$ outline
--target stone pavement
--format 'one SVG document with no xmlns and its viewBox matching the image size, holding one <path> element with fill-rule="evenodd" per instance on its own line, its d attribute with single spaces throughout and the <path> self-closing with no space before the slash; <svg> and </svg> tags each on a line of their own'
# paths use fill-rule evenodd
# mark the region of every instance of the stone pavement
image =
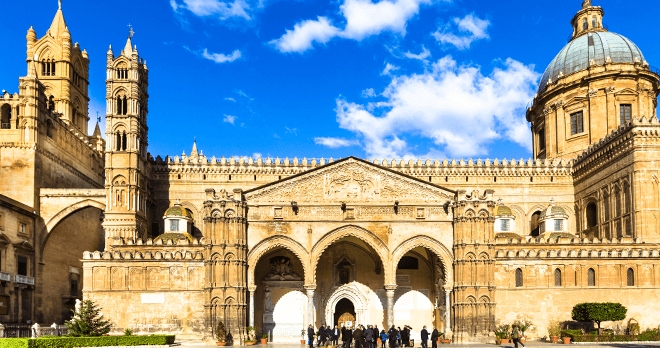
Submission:
<svg viewBox="0 0 660 348">
<path fill-rule="evenodd" d="M 635 348 L 656 347 L 660 347 L 660 343 L 656 342 L 645 343 L 641 342 L 639 343 L 614 343 L 592 344 L 572 344 L 571 346 L 575 348 Z M 489 347 L 494 348 L 498 347 L 503 348 L 514 348 L 513 344 L 504 344 L 500 345 L 492 344 L 474 343 L 476 344 L 439 344 L 437 348 L 463 347 L 461 348 L 482 348 Z M 217 348 L 217 345 L 206 345 L 206 343 L 202 341 L 178 341 L 174 344 L 182 348 Z M 307 346 L 305 345 L 293 343 L 269 343 L 265 346 L 258 344 L 254 345 L 254 348 L 307 348 Z M 561 348 L 564 344 L 554 344 L 542 341 L 532 341 L 526 342 L 526 346 L 532 348 Z M 421 346 L 416 344 L 414 348 L 420 348 Z M 248 346 L 239 346 L 243 348 Z"/>
</svg>

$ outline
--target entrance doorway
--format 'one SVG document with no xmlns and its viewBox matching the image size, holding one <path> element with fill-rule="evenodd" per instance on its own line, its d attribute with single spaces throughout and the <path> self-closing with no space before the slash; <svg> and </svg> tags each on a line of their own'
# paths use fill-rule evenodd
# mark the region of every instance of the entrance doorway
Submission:
<svg viewBox="0 0 660 348">
<path fill-rule="evenodd" d="M 343 326 L 351 328 L 355 326 L 355 320 L 356 314 L 355 310 L 354 305 L 351 301 L 346 298 L 344 298 L 336 303 L 334 314 L 334 324 L 339 326 L 340 328 Z"/>
</svg>

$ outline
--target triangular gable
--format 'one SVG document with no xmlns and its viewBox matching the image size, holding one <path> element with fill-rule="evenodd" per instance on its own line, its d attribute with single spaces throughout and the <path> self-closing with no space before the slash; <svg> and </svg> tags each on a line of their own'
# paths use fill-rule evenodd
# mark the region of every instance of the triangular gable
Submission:
<svg viewBox="0 0 660 348">
<path fill-rule="evenodd" d="M 353 157 L 348 157 L 278 181 L 246 191 L 245 198 L 251 204 L 260 204 L 275 203 L 288 204 L 292 201 L 300 202 L 355 203 L 392 203 L 396 201 L 403 203 L 443 203 L 454 199 L 455 195 L 453 191 L 375 164 Z"/>
</svg>

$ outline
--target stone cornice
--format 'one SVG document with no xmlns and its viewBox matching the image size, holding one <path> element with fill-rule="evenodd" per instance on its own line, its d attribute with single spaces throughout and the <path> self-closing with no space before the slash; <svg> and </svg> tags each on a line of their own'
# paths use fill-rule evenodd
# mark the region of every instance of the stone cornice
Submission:
<svg viewBox="0 0 660 348">
<path fill-rule="evenodd" d="M 644 141 L 651 138 L 657 142 L 660 138 L 660 124 L 657 117 L 653 116 L 648 119 L 646 117 L 634 118 L 626 126 L 621 126 L 614 131 L 591 146 L 577 157 L 574 163 L 574 178 L 575 182 L 579 182 L 590 173 L 623 156 L 632 154 L 632 148 L 639 141 Z"/>
</svg>

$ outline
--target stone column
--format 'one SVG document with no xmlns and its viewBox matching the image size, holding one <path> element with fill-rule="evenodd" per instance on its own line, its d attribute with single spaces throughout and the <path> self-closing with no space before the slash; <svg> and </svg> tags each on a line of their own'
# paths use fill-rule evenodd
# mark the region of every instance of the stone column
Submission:
<svg viewBox="0 0 660 348">
<path fill-rule="evenodd" d="M 250 326 L 254 327 L 255 323 L 254 322 L 254 310 L 255 312 L 254 305 L 254 296 L 256 288 L 250 287 L 249 290 L 250 297 L 249 300 L 249 326 Z"/>
<path fill-rule="evenodd" d="M 445 309 L 446 307 L 445 314 L 445 331 L 446 333 L 451 332 L 450 317 L 451 317 L 450 312 L 451 314 L 450 295 L 452 290 L 450 289 L 445 289 L 446 298 L 445 301 Z"/>
<path fill-rule="evenodd" d="M 387 329 L 389 329 L 394 323 L 393 309 L 394 301 L 394 293 L 397 286 L 395 285 L 385 285 L 386 294 L 387 298 Z"/>
<path fill-rule="evenodd" d="M 314 285 L 307 285 L 309 286 L 305 286 L 305 288 L 308 300 L 307 309 L 307 324 L 310 325 L 315 326 L 314 319 L 314 294 L 316 286 Z"/>
</svg>

